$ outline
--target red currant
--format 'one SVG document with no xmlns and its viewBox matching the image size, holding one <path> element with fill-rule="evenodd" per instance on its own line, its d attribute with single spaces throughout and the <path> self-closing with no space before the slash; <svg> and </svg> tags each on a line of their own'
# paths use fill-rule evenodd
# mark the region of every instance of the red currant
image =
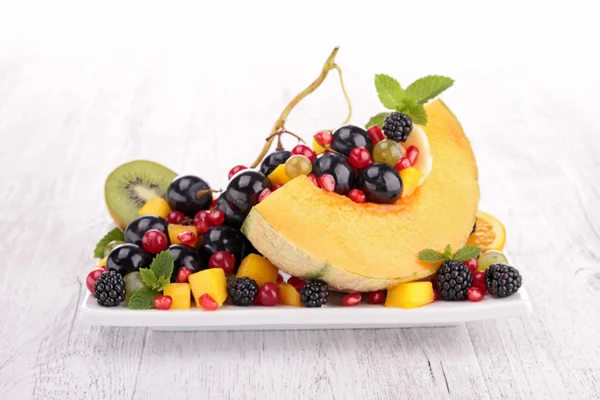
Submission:
<svg viewBox="0 0 600 400">
<path fill-rule="evenodd" d="M 314 151 L 309 147 L 303 144 L 299 144 L 293 148 L 291 152 L 291 156 L 296 155 L 302 155 L 306 157 L 313 163 L 316 159 L 316 155 Z"/>
<path fill-rule="evenodd" d="M 171 308 L 172 304 L 172 297 L 167 295 L 158 295 L 154 300 L 154 308 L 160 310 L 168 310 Z"/>
<path fill-rule="evenodd" d="M 148 252 L 152 254 L 157 254 L 167 249 L 168 247 L 168 243 L 167 236 L 162 232 L 156 229 L 151 229 L 145 233 L 142 239 L 142 245 L 144 249 Z"/>
<path fill-rule="evenodd" d="M 417 147 L 413 146 L 409 146 L 406 152 L 405 156 L 409 161 L 412 167 L 413 164 L 414 165 L 419 155 L 419 151 Z"/>
<path fill-rule="evenodd" d="M 204 294 L 200 296 L 199 301 L 200 305 L 204 311 L 213 311 L 218 309 L 218 303 L 208 294 Z"/>
<path fill-rule="evenodd" d="M 319 131 L 314 137 L 315 140 L 321 145 L 328 145 L 332 143 L 333 139 L 331 132 L 327 131 Z"/>
<path fill-rule="evenodd" d="M 441 296 L 440 296 L 438 291 L 436 290 L 438 289 L 433 289 L 434 296 L 434 300 L 442 300 Z"/>
<path fill-rule="evenodd" d="M 93 270 L 87 275 L 86 280 L 86 285 L 89 291 L 93 294 L 94 292 L 94 286 L 97 281 L 99 276 L 104 272 L 106 272 L 106 267 L 101 267 L 103 268 L 98 268 Z"/>
<path fill-rule="evenodd" d="M 319 184 L 318 179 L 315 174 L 310 174 L 309 176 L 308 174 L 308 178 L 316 185 L 314 186 L 320 187 Z"/>
<path fill-rule="evenodd" d="M 411 164 L 409 159 L 405 157 L 402 157 L 394 166 L 394 167 L 398 172 L 404 169 L 411 167 Z"/>
<path fill-rule="evenodd" d="M 355 306 L 361 302 L 362 296 L 360 293 L 353 293 L 345 295 L 342 299 L 342 304 L 345 306 Z"/>
<path fill-rule="evenodd" d="M 278 304 L 280 299 L 280 291 L 278 286 L 274 283 L 269 282 L 261 286 L 258 293 L 258 297 L 260 302 L 263 306 L 273 306 Z"/>
<path fill-rule="evenodd" d="M 223 224 L 225 220 L 225 216 L 223 212 L 219 210 L 214 210 L 210 212 L 208 219 L 211 224 L 211 225 L 215 226 Z"/>
<path fill-rule="evenodd" d="M 293 276 L 288 279 L 287 283 L 293 286 L 298 291 L 302 289 L 306 283 L 303 279 Z"/>
<path fill-rule="evenodd" d="M 362 169 L 366 167 L 372 163 L 371 155 L 367 149 L 361 146 L 353 148 L 350 152 L 349 157 L 349 162 L 351 166 L 358 169 Z"/>
<path fill-rule="evenodd" d="M 477 257 L 462 263 L 467 266 L 470 272 L 473 273 L 477 270 L 478 266 L 478 261 Z"/>
<path fill-rule="evenodd" d="M 210 258 L 208 264 L 209 268 L 221 268 L 224 270 L 225 274 L 229 274 L 233 273 L 235 266 L 235 256 L 225 251 L 216 251 Z"/>
<path fill-rule="evenodd" d="M 247 169 L 248 168 L 242 165 L 237 165 L 230 170 L 228 174 L 228 179 L 231 180 L 231 179 L 234 175 L 240 171 Z"/>
<path fill-rule="evenodd" d="M 374 125 L 367 129 L 367 131 L 374 145 L 382 141 L 386 138 L 381 128 L 377 125 Z"/>
<path fill-rule="evenodd" d="M 191 231 L 186 231 L 179 233 L 177 236 L 177 238 L 181 243 L 182 244 L 193 247 L 196 243 L 196 235 Z"/>
<path fill-rule="evenodd" d="M 197 231 L 199 235 L 202 235 L 206 233 L 210 230 L 211 226 L 211 224 L 207 221 L 209 220 L 204 220 L 197 222 L 195 225 Z"/>
<path fill-rule="evenodd" d="M 192 271 L 189 267 L 184 266 L 179 269 L 176 279 L 176 283 L 187 283 L 188 281 L 189 275 L 191 275 Z"/>
<path fill-rule="evenodd" d="M 471 287 L 467 292 L 468 299 L 472 302 L 478 302 L 482 300 L 484 295 L 481 289 L 475 287 Z"/>
<path fill-rule="evenodd" d="M 184 222 L 186 217 L 185 217 L 184 213 L 178 210 L 173 210 L 169 212 L 165 218 L 166 222 L 170 224 L 180 224 Z"/>
<path fill-rule="evenodd" d="M 477 288 L 481 290 L 484 294 L 487 293 L 487 287 L 485 281 L 485 271 L 476 271 L 472 274 L 473 278 L 473 284 L 472 286 Z"/>
<path fill-rule="evenodd" d="M 268 196 L 272 193 L 272 190 L 268 188 L 264 188 L 260 193 L 258 197 L 258 201 L 259 203 L 261 202 Z"/>
<path fill-rule="evenodd" d="M 283 276 L 280 274 L 278 274 L 277 277 L 276 284 L 279 285 L 284 282 Z"/>
<path fill-rule="evenodd" d="M 194 225 L 195 225 L 201 221 L 206 221 L 210 223 L 210 218 L 211 211 L 207 210 L 202 210 L 195 214 L 193 221 Z"/>
<path fill-rule="evenodd" d="M 386 297 L 386 293 L 382 290 L 372 292 L 368 293 L 367 298 L 367 303 L 372 304 L 380 304 L 384 303 Z"/>
<path fill-rule="evenodd" d="M 335 190 L 335 186 L 336 184 L 335 179 L 332 175 L 328 174 L 324 174 L 318 178 L 318 182 L 320 187 L 329 192 L 333 192 Z"/>
<path fill-rule="evenodd" d="M 349 198 L 356 203 L 364 203 L 366 200 L 366 196 L 362 190 L 358 189 L 352 189 L 348 194 Z"/>
</svg>

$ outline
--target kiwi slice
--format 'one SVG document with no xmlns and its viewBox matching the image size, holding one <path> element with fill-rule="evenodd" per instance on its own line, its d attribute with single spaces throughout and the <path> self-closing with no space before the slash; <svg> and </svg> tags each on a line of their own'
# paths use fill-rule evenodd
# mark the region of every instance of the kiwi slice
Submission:
<svg viewBox="0 0 600 400">
<path fill-rule="evenodd" d="M 139 209 L 150 199 L 156 197 L 161 197 L 166 198 L 167 189 L 177 174 L 164 166 L 154 162 L 142 160 L 138 160 L 121 165 L 115 169 L 108 177 L 105 184 L 105 200 L 110 213 L 115 223 L 123 229 L 138 216 Z"/>
</svg>

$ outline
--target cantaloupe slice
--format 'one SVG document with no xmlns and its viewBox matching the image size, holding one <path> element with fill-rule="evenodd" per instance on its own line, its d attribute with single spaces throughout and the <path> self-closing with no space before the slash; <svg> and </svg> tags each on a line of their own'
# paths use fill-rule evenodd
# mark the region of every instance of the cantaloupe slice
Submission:
<svg viewBox="0 0 600 400">
<path fill-rule="evenodd" d="M 426 129 L 434 162 L 430 176 L 411 196 L 391 205 L 370 203 L 358 204 L 346 197 L 317 188 L 306 176 L 297 177 L 273 193 L 252 209 L 241 229 L 258 251 L 287 273 L 306 279 L 323 279 L 334 290 L 367 292 L 387 288 L 403 282 L 418 280 L 434 273 L 439 266 L 418 261 L 418 252 L 426 248 L 443 250 L 448 243 L 456 250 L 466 243 L 473 226 L 479 200 L 478 174 L 474 155 L 469 142 L 456 118 L 441 100 L 437 100 L 426 106 L 429 121 Z"/>
</svg>

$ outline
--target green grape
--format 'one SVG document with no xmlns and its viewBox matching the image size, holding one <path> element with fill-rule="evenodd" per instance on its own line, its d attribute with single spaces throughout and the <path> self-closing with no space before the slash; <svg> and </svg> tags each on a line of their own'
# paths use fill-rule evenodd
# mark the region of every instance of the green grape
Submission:
<svg viewBox="0 0 600 400">
<path fill-rule="evenodd" d="M 140 289 L 144 287 L 144 285 L 141 279 L 140 271 L 135 271 L 125 275 L 124 279 L 126 288 L 126 301 L 128 301 L 133 293 Z"/>
<path fill-rule="evenodd" d="M 373 149 L 373 158 L 375 162 L 385 163 L 389 165 L 393 166 L 402 158 L 404 151 L 403 147 L 395 141 L 391 140 L 383 140 L 375 145 Z"/>
<path fill-rule="evenodd" d="M 114 248 L 120 245 L 125 244 L 125 242 L 116 240 L 107 244 L 104 250 L 104 257 L 107 257 Z"/>
<path fill-rule="evenodd" d="M 502 252 L 495 250 L 489 250 L 481 254 L 479 258 L 478 263 L 478 270 L 484 271 L 491 265 L 500 263 L 503 264 L 508 264 L 508 261 L 506 257 Z"/>
<path fill-rule="evenodd" d="M 306 157 L 302 155 L 294 155 L 287 160 L 285 164 L 285 171 L 287 176 L 292 179 L 300 175 L 309 175 L 312 171 L 312 164 L 310 160 Z"/>
</svg>

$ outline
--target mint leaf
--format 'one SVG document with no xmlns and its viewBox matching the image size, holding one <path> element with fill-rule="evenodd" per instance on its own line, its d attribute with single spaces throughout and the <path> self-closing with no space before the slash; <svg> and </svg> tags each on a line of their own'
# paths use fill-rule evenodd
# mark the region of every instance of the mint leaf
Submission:
<svg viewBox="0 0 600 400">
<path fill-rule="evenodd" d="M 475 246 L 464 246 L 456 252 L 452 258 L 459 261 L 463 262 L 468 261 L 472 259 L 477 257 L 481 253 L 481 249 L 479 247 Z"/>
<path fill-rule="evenodd" d="M 408 115 L 412 119 L 413 123 L 422 125 L 426 126 L 428 120 L 427 117 L 427 113 L 423 105 L 419 104 L 415 104 L 415 105 L 405 110 L 404 113 Z"/>
<path fill-rule="evenodd" d="M 452 259 L 452 255 L 453 255 L 450 244 L 449 244 L 445 247 L 444 254 L 445 259 Z"/>
<path fill-rule="evenodd" d="M 154 300 L 160 293 L 145 287 L 134 292 L 129 300 L 129 308 L 136 310 L 144 310 L 153 308 Z"/>
<path fill-rule="evenodd" d="M 150 267 L 150 268 L 154 275 L 157 280 L 165 279 L 170 280 L 172 274 L 174 269 L 174 259 L 170 251 L 166 250 L 159 253 L 154 259 Z"/>
<path fill-rule="evenodd" d="M 453 85 L 454 81 L 453 79 L 447 77 L 436 75 L 431 75 L 418 79 L 406 88 L 406 95 L 412 97 L 420 104 L 424 104 L 434 98 Z"/>
<path fill-rule="evenodd" d="M 375 77 L 375 84 L 379 99 L 386 108 L 394 110 L 397 106 L 401 104 L 403 98 L 405 97 L 405 93 L 400 84 L 396 79 L 384 74 L 377 74 Z"/>
<path fill-rule="evenodd" d="M 385 119 L 391 112 L 382 112 L 370 118 L 370 119 L 365 126 L 367 129 L 372 126 L 375 125 L 379 125 L 377 126 L 382 127 Z"/>
<path fill-rule="evenodd" d="M 161 278 L 158 278 L 155 284 L 152 289 L 162 292 L 165 288 L 170 282 L 170 276 L 169 278 L 163 277 L 159 277 Z"/>
<path fill-rule="evenodd" d="M 111 242 L 116 240 L 120 241 L 124 241 L 124 233 L 119 228 L 115 228 L 107 233 L 97 244 L 94 251 L 94 258 L 100 258 L 100 259 L 104 257 L 104 250 L 107 245 Z"/>
<path fill-rule="evenodd" d="M 144 284 L 147 288 L 154 289 L 157 283 L 157 278 L 155 275 L 154 271 L 151 270 L 147 268 L 140 268 L 139 270 L 141 279 Z"/>
<path fill-rule="evenodd" d="M 436 263 L 445 261 L 445 255 L 437 251 L 430 249 L 425 249 L 420 252 L 419 252 L 418 256 L 419 260 L 430 263 Z"/>
</svg>

